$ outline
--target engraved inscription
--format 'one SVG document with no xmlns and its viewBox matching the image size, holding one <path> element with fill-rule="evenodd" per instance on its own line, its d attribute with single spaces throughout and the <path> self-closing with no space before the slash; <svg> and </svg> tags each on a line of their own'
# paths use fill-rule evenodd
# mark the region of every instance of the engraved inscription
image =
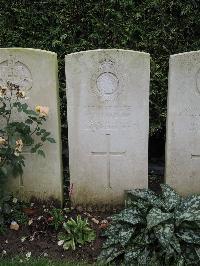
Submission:
<svg viewBox="0 0 200 266">
<path fill-rule="evenodd" d="M 118 156 L 123 155 L 127 152 L 125 151 L 111 151 L 110 146 L 110 134 L 106 134 L 107 146 L 107 148 L 105 152 L 91 151 L 92 155 L 105 156 L 106 156 L 107 168 L 107 186 L 108 188 L 112 188 L 111 185 L 111 168 L 110 164 L 111 160 L 111 156 Z"/>
<path fill-rule="evenodd" d="M 198 133 L 199 136 L 200 132 L 200 115 L 198 114 L 194 114 L 196 115 L 190 115 L 189 118 L 190 116 L 189 125 L 189 131 L 191 131 L 195 133 Z"/>
<path fill-rule="evenodd" d="M 179 112 L 178 111 L 177 116 L 181 116 L 196 117 L 200 117 L 200 106 L 196 106 L 192 105 L 193 106 L 188 106 Z"/>
<path fill-rule="evenodd" d="M 9 60 L 4 61 L 0 63 L 0 85 L 2 86 L 6 86 L 7 82 L 9 82 L 14 83 L 14 84 L 19 86 L 21 90 L 30 90 L 32 87 L 32 76 L 30 71 L 28 67 L 24 64 L 16 59 L 14 56 L 10 55 L 8 59 Z"/>
<path fill-rule="evenodd" d="M 130 117 L 132 113 L 132 107 L 130 106 L 105 106 L 104 108 L 100 108 L 97 106 L 88 106 L 85 111 L 85 115 L 87 116 L 85 128 L 88 128 L 94 131 L 100 129 L 105 129 L 103 130 L 110 129 L 123 129 L 130 128 L 134 125 L 133 121 L 130 121 Z"/>
</svg>

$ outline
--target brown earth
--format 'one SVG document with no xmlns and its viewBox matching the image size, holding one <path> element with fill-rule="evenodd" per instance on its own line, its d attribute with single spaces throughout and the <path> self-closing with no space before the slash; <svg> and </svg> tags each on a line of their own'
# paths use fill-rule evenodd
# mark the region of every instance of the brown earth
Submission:
<svg viewBox="0 0 200 266">
<path fill-rule="evenodd" d="M 96 239 L 91 243 L 89 243 L 83 246 L 78 246 L 75 251 L 71 250 L 63 250 L 62 246 L 58 246 L 57 232 L 48 224 L 48 217 L 46 217 L 44 213 L 43 216 L 39 221 L 37 218 L 41 216 L 40 213 L 33 216 L 29 214 L 29 220 L 33 220 L 32 225 L 20 226 L 19 231 L 15 231 L 8 228 L 8 229 L 4 235 L 0 235 L 0 255 L 4 249 L 7 253 L 7 257 L 13 257 L 21 255 L 23 258 L 27 252 L 31 252 L 31 256 L 36 257 L 43 257 L 47 256 L 49 259 L 73 261 L 74 262 L 79 262 L 83 261 L 91 264 L 96 261 L 96 259 L 100 253 L 101 249 L 104 239 L 100 235 L 102 228 L 99 228 L 102 226 L 101 221 L 107 219 L 105 218 L 111 214 L 109 213 L 101 213 L 95 212 L 95 213 L 73 210 L 67 216 L 67 218 L 73 217 L 74 218 L 79 214 L 83 217 L 88 218 L 89 223 L 91 227 L 95 230 L 96 234 Z M 27 240 L 22 241 L 25 236 Z M 97 220 L 100 224 L 96 224 Z M 93 223 L 92 219 L 95 221 Z"/>
</svg>

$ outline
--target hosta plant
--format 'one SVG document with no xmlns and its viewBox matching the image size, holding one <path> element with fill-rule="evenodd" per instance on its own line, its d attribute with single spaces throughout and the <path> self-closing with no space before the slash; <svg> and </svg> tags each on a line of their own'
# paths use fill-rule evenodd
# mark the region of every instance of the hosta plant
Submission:
<svg viewBox="0 0 200 266">
<path fill-rule="evenodd" d="M 200 265 L 200 195 L 194 195 L 184 198 L 177 194 L 172 188 L 167 185 L 162 185 L 162 192 L 159 196 L 147 189 L 138 189 L 128 192 L 126 204 L 126 208 L 118 214 L 111 217 L 112 221 L 109 227 L 102 234 L 107 238 L 98 260 L 108 263 L 116 260 L 118 264 L 129 265 L 167 265 L 165 266 L 175 265 L 179 266 L 184 265 Z"/>
<path fill-rule="evenodd" d="M 70 219 L 65 223 L 63 225 L 65 232 L 61 232 L 57 235 L 59 240 L 58 244 L 63 246 L 64 249 L 67 250 L 71 248 L 74 250 L 76 249 L 77 245 L 83 245 L 94 240 L 96 236 L 94 230 L 90 228 L 87 219 L 82 219 L 80 215 L 78 215 L 75 221 L 73 218 Z"/>
</svg>

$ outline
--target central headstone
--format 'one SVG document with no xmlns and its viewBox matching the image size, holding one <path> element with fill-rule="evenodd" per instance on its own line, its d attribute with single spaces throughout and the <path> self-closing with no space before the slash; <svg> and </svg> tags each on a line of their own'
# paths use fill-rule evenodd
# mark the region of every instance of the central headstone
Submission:
<svg viewBox="0 0 200 266">
<path fill-rule="evenodd" d="M 83 205 L 90 204 L 99 205 L 103 204 L 114 205 L 123 203 L 124 195 L 124 190 L 135 188 L 140 188 L 147 187 L 148 183 L 148 135 L 149 113 L 148 109 L 150 61 L 149 54 L 131 51 L 110 49 L 108 50 L 98 50 L 75 53 L 66 56 L 66 74 L 68 109 L 70 173 L 72 200 L 74 205 L 79 204 Z"/>
</svg>

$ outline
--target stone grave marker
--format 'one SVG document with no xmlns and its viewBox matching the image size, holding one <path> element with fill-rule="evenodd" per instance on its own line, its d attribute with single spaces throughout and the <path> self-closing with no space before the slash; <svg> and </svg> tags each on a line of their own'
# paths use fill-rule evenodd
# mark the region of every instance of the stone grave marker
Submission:
<svg viewBox="0 0 200 266">
<path fill-rule="evenodd" d="M 167 127 L 166 156 L 166 169 L 165 178 L 167 183 L 173 187 L 180 193 L 184 195 L 195 193 L 200 193 L 200 51 L 190 52 L 170 56 L 169 77 Z"/>
<path fill-rule="evenodd" d="M 26 166 L 22 177 L 12 178 L 8 181 L 9 188 L 23 199 L 27 200 L 34 196 L 40 199 L 46 199 L 52 196 L 62 202 L 62 175 L 61 152 L 60 119 L 57 70 L 57 55 L 51 52 L 34 49 L 24 48 L 0 48 L 0 85 L 5 86 L 8 81 L 19 86 L 20 89 L 26 92 L 28 99 L 24 100 L 34 111 L 36 105 L 47 106 L 49 107 L 49 114 L 44 127 L 47 131 L 51 132 L 51 136 L 55 139 L 56 143 L 52 144 L 46 141 L 43 149 L 47 158 L 24 151 L 25 161 Z M 16 114 L 15 117 L 21 119 L 20 114 Z"/>
<path fill-rule="evenodd" d="M 79 204 L 84 205 L 90 204 L 97 205 L 115 205 L 122 204 L 124 199 L 124 190 L 136 188 L 143 188 L 148 186 L 148 143 L 149 111 L 149 89 L 150 59 L 149 54 L 133 51 L 113 49 L 106 50 L 96 50 L 76 53 L 67 55 L 65 60 L 66 66 L 66 79 L 68 112 L 69 148 L 71 191 L 72 202 L 75 205 Z"/>
</svg>

